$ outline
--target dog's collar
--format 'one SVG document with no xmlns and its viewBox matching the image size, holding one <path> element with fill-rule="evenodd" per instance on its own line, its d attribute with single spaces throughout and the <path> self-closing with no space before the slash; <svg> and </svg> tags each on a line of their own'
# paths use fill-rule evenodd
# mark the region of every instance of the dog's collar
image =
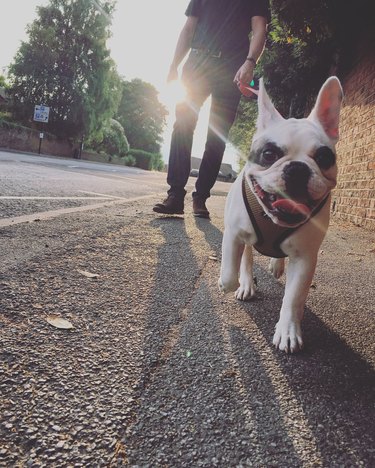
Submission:
<svg viewBox="0 0 375 468">
<path fill-rule="evenodd" d="M 263 255 L 275 258 L 282 258 L 288 256 L 280 249 L 280 244 L 296 230 L 303 225 L 293 228 L 283 227 L 275 224 L 266 214 L 252 191 L 244 173 L 242 184 L 242 192 L 245 205 L 257 237 L 257 241 L 254 245 L 254 248 Z M 328 195 L 313 212 L 313 216 L 318 213 L 325 204 L 328 198 Z"/>
</svg>

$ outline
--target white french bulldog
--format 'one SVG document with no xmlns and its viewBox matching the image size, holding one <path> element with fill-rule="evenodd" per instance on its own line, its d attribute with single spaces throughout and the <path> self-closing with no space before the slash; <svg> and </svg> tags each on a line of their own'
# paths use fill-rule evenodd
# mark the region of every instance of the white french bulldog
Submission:
<svg viewBox="0 0 375 468">
<path fill-rule="evenodd" d="M 252 245 L 260 252 L 271 257 L 270 270 L 277 279 L 284 273 L 285 257 L 289 257 L 285 290 L 279 320 L 276 325 L 273 343 L 276 347 L 287 352 L 295 352 L 303 348 L 301 325 L 305 303 L 315 271 L 318 251 L 328 228 L 330 212 L 330 192 L 335 187 L 337 173 L 335 147 L 338 137 L 339 116 L 343 95 L 339 79 L 331 76 L 322 86 L 313 110 L 306 119 L 284 119 L 276 110 L 266 92 L 261 79 L 258 97 L 258 115 L 257 126 L 247 163 L 230 190 L 226 202 L 224 220 L 225 227 L 223 239 L 221 268 L 219 287 L 223 292 L 235 291 L 235 298 L 246 301 L 255 295 L 256 287 L 254 283 Z"/>
</svg>

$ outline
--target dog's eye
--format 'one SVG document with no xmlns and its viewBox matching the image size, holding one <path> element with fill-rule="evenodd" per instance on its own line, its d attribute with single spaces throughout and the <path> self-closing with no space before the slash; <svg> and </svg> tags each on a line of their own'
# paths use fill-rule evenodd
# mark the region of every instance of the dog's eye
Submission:
<svg viewBox="0 0 375 468">
<path fill-rule="evenodd" d="M 276 162 L 279 158 L 279 152 L 278 152 L 274 149 L 264 149 L 261 155 L 261 159 L 260 162 L 262 165 L 267 165 L 267 166 L 271 165 Z"/>
<path fill-rule="evenodd" d="M 314 156 L 315 161 L 320 168 L 324 170 L 328 169 L 334 165 L 336 161 L 336 157 L 334 153 L 330 148 L 326 146 L 321 146 L 323 147 L 318 148 Z"/>
</svg>

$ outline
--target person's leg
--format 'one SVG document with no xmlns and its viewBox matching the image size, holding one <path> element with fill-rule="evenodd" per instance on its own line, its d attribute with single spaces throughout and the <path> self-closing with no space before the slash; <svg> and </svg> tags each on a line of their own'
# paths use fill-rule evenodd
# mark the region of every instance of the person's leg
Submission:
<svg viewBox="0 0 375 468">
<path fill-rule="evenodd" d="M 183 199 L 186 193 L 185 188 L 191 169 L 191 153 L 193 140 L 193 136 L 197 123 L 199 111 L 202 104 L 201 99 L 195 101 L 190 96 L 183 102 L 176 105 L 176 117 L 171 138 L 171 142 L 168 167 L 167 183 L 170 187 L 168 194 L 174 194 Z"/>
<path fill-rule="evenodd" d="M 193 199 L 198 198 L 204 201 L 210 196 L 210 191 L 216 180 L 219 171 L 223 156 L 229 131 L 235 119 L 236 114 L 241 95 L 237 87 L 233 82 L 232 73 L 222 73 L 223 80 L 216 81 L 213 87 L 208 131 L 205 149 L 200 167 L 199 174 L 196 184 L 196 190 L 193 194 Z"/>
<path fill-rule="evenodd" d="M 179 213 L 183 212 L 183 201 L 186 193 L 185 186 L 190 175 L 191 161 L 191 153 L 194 133 L 196 126 L 200 109 L 210 92 L 205 74 L 205 64 L 199 63 L 196 57 L 190 56 L 185 65 L 182 74 L 182 78 L 187 90 L 187 96 L 184 102 L 180 103 L 176 106 L 176 117 L 172 133 L 168 167 L 167 182 L 170 187 L 168 191 L 168 197 L 163 203 L 159 203 L 154 206 L 154 211 L 161 213 Z"/>
<path fill-rule="evenodd" d="M 191 155 L 193 136 L 197 121 L 200 108 L 204 100 L 200 99 L 193 102 L 192 97 L 188 97 L 183 103 L 179 103 L 176 107 L 176 118 L 173 129 L 171 140 L 168 168 L 167 182 L 170 187 L 167 193 L 167 197 L 162 203 L 158 203 L 153 207 L 153 211 L 164 214 L 184 214 L 184 198 L 186 193 L 185 186 L 189 178 L 191 167 Z"/>
</svg>

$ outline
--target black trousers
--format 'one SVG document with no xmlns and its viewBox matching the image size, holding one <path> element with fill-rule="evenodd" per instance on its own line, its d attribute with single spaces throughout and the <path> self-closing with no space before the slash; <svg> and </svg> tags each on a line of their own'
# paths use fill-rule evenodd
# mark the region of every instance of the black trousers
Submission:
<svg viewBox="0 0 375 468">
<path fill-rule="evenodd" d="M 171 138 L 167 182 L 171 186 L 167 194 L 174 194 L 183 198 L 186 193 L 185 188 L 191 169 L 191 156 L 193 137 L 197 122 L 200 109 L 207 98 L 211 95 L 211 104 L 208 129 L 206 142 L 193 197 L 198 196 L 206 200 L 210 195 L 210 191 L 216 180 L 222 160 L 229 131 L 234 121 L 241 95 L 237 87 L 233 82 L 234 77 L 245 58 L 230 59 L 209 57 L 192 51 L 183 67 L 182 80 L 187 90 L 187 96 L 184 102 L 180 103 L 176 106 L 176 117 Z"/>
</svg>

